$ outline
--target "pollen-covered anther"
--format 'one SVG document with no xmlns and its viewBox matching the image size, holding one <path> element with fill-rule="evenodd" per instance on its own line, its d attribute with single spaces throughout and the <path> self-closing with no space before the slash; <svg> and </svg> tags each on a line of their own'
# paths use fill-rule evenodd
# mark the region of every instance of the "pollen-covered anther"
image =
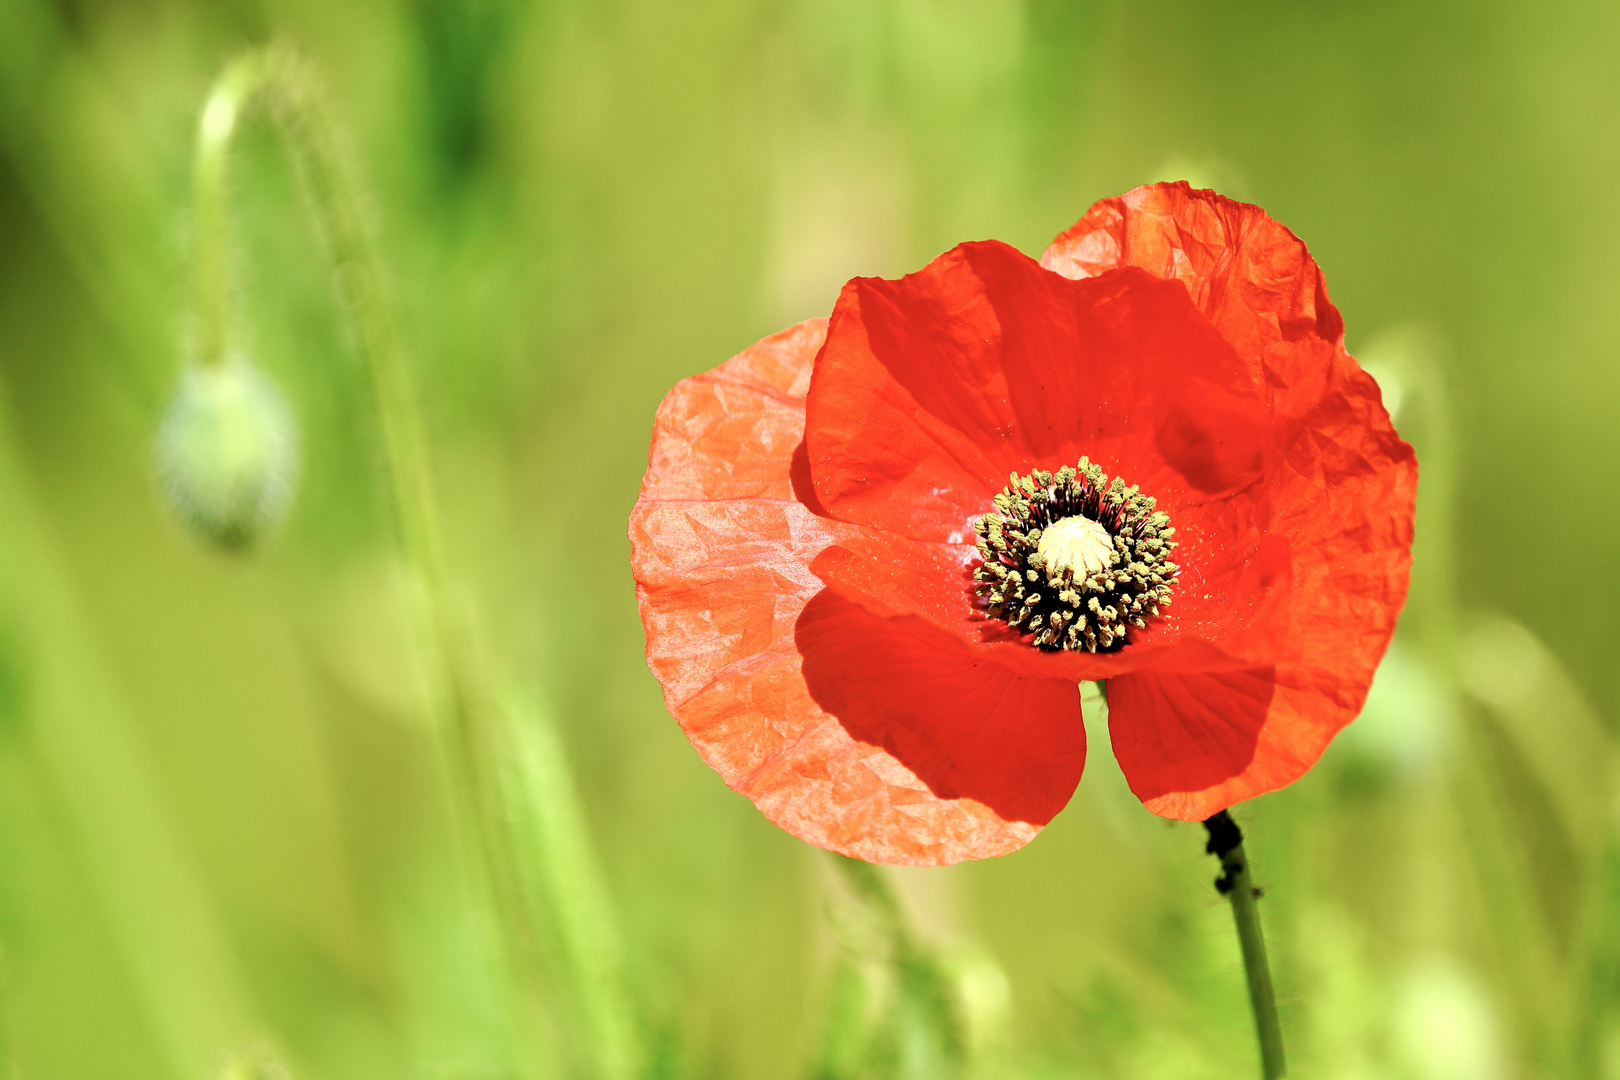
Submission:
<svg viewBox="0 0 1620 1080">
<path fill-rule="evenodd" d="M 1045 650 L 1113 651 L 1127 644 L 1131 629 L 1142 630 L 1171 602 L 1171 586 L 1180 568 L 1167 557 L 1176 545 L 1167 514 L 1155 509 L 1155 500 L 1082 458 L 1078 466 L 1011 476 L 1007 487 L 993 498 L 995 512 L 983 515 L 975 524 L 982 561 L 974 570 L 977 590 L 988 613 L 1031 636 L 1031 643 Z"/>
</svg>

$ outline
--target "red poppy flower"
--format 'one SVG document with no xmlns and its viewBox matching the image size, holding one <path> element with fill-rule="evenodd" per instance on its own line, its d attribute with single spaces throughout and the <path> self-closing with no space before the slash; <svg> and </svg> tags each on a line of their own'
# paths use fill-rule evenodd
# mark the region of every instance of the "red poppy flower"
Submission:
<svg viewBox="0 0 1620 1080">
<path fill-rule="evenodd" d="M 662 682 L 668 707 L 706 761 L 778 825 L 812 843 L 870 861 L 939 864 L 1006 853 L 1026 843 L 1069 800 L 1083 770 L 1085 745 L 1077 682 L 1107 679 L 1112 747 L 1135 795 L 1159 815 L 1193 821 L 1296 780 L 1359 709 L 1407 591 L 1416 473 L 1412 449 L 1395 434 L 1375 384 L 1343 349 L 1341 320 L 1303 243 L 1257 208 L 1180 184 L 1147 186 L 1097 204 L 1036 262 L 1000 242 L 965 243 L 901 280 L 856 279 L 846 284 L 830 319 L 801 323 L 676 386 L 658 410 L 646 477 L 629 525 L 650 667 Z"/>
</svg>

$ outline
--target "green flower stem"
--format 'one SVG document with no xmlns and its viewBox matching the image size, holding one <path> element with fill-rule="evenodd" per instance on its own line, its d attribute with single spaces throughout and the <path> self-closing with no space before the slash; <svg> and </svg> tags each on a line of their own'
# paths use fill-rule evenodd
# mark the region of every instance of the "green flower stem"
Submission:
<svg viewBox="0 0 1620 1080">
<path fill-rule="evenodd" d="M 448 743 L 459 815 L 470 830 L 491 892 L 504 956 L 524 1003 L 522 1043 L 537 1054 L 534 1010 L 542 996 L 534 964 L 538 946 L 525 906 L 500 782 L 498 712 L 477 689 L 471 650 L 449 586 L 434 492 L 411 375 L 385 288 L 376 246 L 354 178 L 306 62 L 290 47 L 274 45 L 244 54 L 227 67 L 214 86 L 202 116 L 196 152 L 199 351 L 202 363 L 222 361 L 228 346 L 226 167 L 230 142 L 243 109 L 262 96 L 300 165 L 321 229 L 331 247 L 341 287 L 353 315 L 374 390 L 384 438 L 392 509 L 405 553 L 419 583 L 435 690 Z M 538 1073 L 536 1056 L 525 1071 Z"/>
<path fill-rule="evenodd" d="M 1216 887 L 1230 898 L 1247 978 L 1250 1000 L 1257 1027 L 1264 1080 L 1277 1080 L 1286 1076 L 1286 1066 L 1280 1026 L 1257 906 L 1258 893 L 1252 883 L 1242 845 L 1242 833 L 1225 810 L 1205 821 L 1210 837 L 1207 850 L 1221 859 L 1223 874 Z"/>
<path fill-rule="evenodd" d="M 199 124 L 193 166 L 193 213 L 195 276 L 196 360 L 205 366 L 223 364 L 229 350 L 230 328 L 230 290 L 227 168 L 230 148 L 241 115 L 267 81 L 265 54 L 256 50 L 235 59 L 214 83 Z"/>
</svg>

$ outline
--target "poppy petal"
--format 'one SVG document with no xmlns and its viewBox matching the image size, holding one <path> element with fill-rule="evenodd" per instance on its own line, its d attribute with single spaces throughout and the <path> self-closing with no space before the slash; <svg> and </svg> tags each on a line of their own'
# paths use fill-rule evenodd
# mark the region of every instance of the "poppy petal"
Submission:
<svg viewBox="0 0 1620 1080">
<path fill-rule="evenodd" d="M 990 241 L 960 245 L 917 273 L 896 280 L 854 279 L 840 296 L 809 393 L 806 439 L 816 492 L 832 516 L 922 540 L 946 541 L 988 510 L 1010 473 L 1072 464 L 1084 455 L 1178 508 L 1222 499 L 1252 483 L 1264 468 L 1265 414 L 1245 364 L 1179 291 L 1133 270 L 1085 282 L 1068 281 L 1003 243 Z"/>
<path fill-rule="evenodd" d="M 1178 182 L 1147 185 L 1097 203 L 1077 223 L 1054 240 L 1040 259 L 1041 265 L 1075 281 L 1110 277 L 1123 268 L 1139 268 L 1160 279 L 1181 281 L 1196 307 L 1245 362 L 1256 385 L 1262 387 L 1272 423 L 1283 425 L 1285 444 L 1296 438 L 1337 383 L 1352 382 L 1354 392 L 1379 406 L 1378 389 L 1342 348 L 1343 320 L 1328 298 L 1323 274 L 1302 240 L 1259 208 Z M 1397 438 L 1382 406 L 1368 412 L 1366 433 L 1376 441 L 1399 443 L 1409 459 L 1411 450 Z"/>
<path fill-rule="evenodd" d="M 880 619 L 830 589 L 812 598 L 798 621 L 795 635 L 810 696 L 861 743 L 881 746 L 926 784 L 935 797 L 896 805 L 891 794 L 881 803 L 838 808 L 831 824 L 838 850 L 851 850 L 876 861 L 937 864 L 1001 853 L 1019 847 L 1068 803 L 1084 769 L 1085 737 L 1077 683 L 1060 679 L 1028 678 L 1000 665 L 975 659 L 958 640 L 917 619 Z M 1006 825 L 987 830 L 984 822 L 973 821 L 967 831 L 935 809 L 944 799 L 984 806 Z M 904 827 L 870 817 L 878 807 L 906 818 Z M 825 814 L 819 809 L 811 813 L 820 823 Z"/>
<path fill-rule="evenodd" d="M 1078 288 L 1003 243 L 963 244 L 921 272 L 896 281 L 857 278 L 842 294 L 809 394 L 806 441 L 817 495 L 832 515 L 875 527 L 817 560 L 817 573 L 877 614 L 920 614 L 990 658 L 1036 676 L 1096 679 L 1162 661 L 1194 670 L 1228 666 L 1234 654 L 1267 661 L 1272 641 L 1249 632 L 1251 620 L 1265 603 L 1264 584 L 1249 568 L 1270 511 L 1254 482 L 1265 467 L 1264 409 L 1242 361 L 1193 307 L 1184 290 L 1132 270 Z M 1168 618 L 1122 655 L 1041 654 L 998 620 L 986 619 L 974 601 L 972 519 L 987 511 L 1009 472 L 1072 463 L 1083 454 L 1151 491 L 1178 527 L 1186 579 Z"/>
<path fill-rule="evenodd" d="M 1228 798 L 1234 788 L 1286 785 L 1295 775 L 1270 775 L 1263 772 L 1282 764 L 1275 753 L 1259 753 L 1275 687 L 1274 672 L 1270 669 L 1192 674 L 1137 672 L 1108 681 L 1110 742 L 1133 793 L 1155 814 L 1186 820 L 1202 820 L 1254 792 L 1246 791 Z"/>
<path fill-rule="evenodd" d="M 1130 675 L 1110 683 L 1111 736 L 1133 788 L 1153 812 L 1177 818 L 1202 819 L 1234 802 L 1286 785 L 1310 767 L 1335 733 L 1357 715 L 1408 588 L 1416 483 L 1416 457 L 1394 430 L 1375 384 L 1343 349 L 1342 319 L 1327 297 L 1321 271 L 1299 239 L 1259 209 L 1181 184 L 1150 185 L 1099 203 L 1048 247 L 1041 264 L 1068 277 L 1106 279 L 1131 266 L 1182 283 L 1199 310 L 1246 361 L 1262 390 L 1281 453 L 1263 482 L 1272 511 L 1268 532 L 1288 543 L 1290 588 L 1286 627 L 1271 675 L 1274 686 L 1262 715 L 1255 712 L 1258 687 L 1221 673 L 1204 676 Z M 1209 732 L 1221 730 L 1212 713 L 1221 712 L 1230 744 L 1222 753 L 1206 753 Z"/>
<path fill-rule="evenodd" d="M 964 654 L 962 646 L 918 620 L 878 618 L 826 590 L 809 566 L 828 545 L 858 538 L 865 530 L 818 514 L 803 469 L 804 396 L 826 323 L 817 319 L 766 339 L 715 370 L 681 382 L 659 408 L 646 479 L 630 523 L 633 565 L 652 669 L 663 685 L 667 705 L 705 760 L 779 826 L 813 843 L 875 862 L 945 863 L 1000 854 L 1021 847 L 1066 802 L 1083 768 L 1084 746 L 1077 688 L 1072 681 L 1032 678 Z"/>
<path fill-rule="evenodd" d="M 1233 804 L 1287 786 L 1309 770 L 1335 735 L 1358 713 L 1365 693 L 1346 693 L 1347 681 L 1341 671 L 1290 665 L 1283 668 L 1189 674 L 1138 672 L 1108 681 L 1110 742 L 1133 793 L 1156 815 L 1180 820 L 1202 821 Z"/>
</svg>

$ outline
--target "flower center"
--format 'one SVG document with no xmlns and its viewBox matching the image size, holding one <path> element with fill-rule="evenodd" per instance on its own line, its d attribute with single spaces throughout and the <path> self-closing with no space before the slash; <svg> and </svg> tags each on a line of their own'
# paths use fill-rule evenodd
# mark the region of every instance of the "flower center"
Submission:
<svg viewBox="0 0 1620 1080">
<path fill-rule="evenodd" d="M 1096 521 L 1083 516 L 1074 516 L 1061 519 L 1043 529 L 1037 547 L 1037 553 L 1045 559 L 1048 567 L 1055 571 L 1065 570 L 1083 579 L 1092 574 L 1116 565 L 1118 558 L 1114 550 L 1112 537 L 1106 528 Z"/>
<path fill-rule="evenodd" d="M 1117 477 L 1110 481 L 1101 468 L 1082 457 L 1077 468 L 1064 465 L 1056 474 L 1037 469 L 1027 476 L 1011 475 L 1008 486 L 994 498 L 995 510 L 974 522 L 982 561 L 974 570 L 976 589 L 989 614 L 1032 636 L 1032 644 L 1046 650 L 1114 651 L 1128 643 L 1131 629 L 1143 629 L 1169 604 L 1179 567 L 1167 557 L 1176 546 L 1167 513 L 1155 510 L 1155 500 Z"/>
</svg>

